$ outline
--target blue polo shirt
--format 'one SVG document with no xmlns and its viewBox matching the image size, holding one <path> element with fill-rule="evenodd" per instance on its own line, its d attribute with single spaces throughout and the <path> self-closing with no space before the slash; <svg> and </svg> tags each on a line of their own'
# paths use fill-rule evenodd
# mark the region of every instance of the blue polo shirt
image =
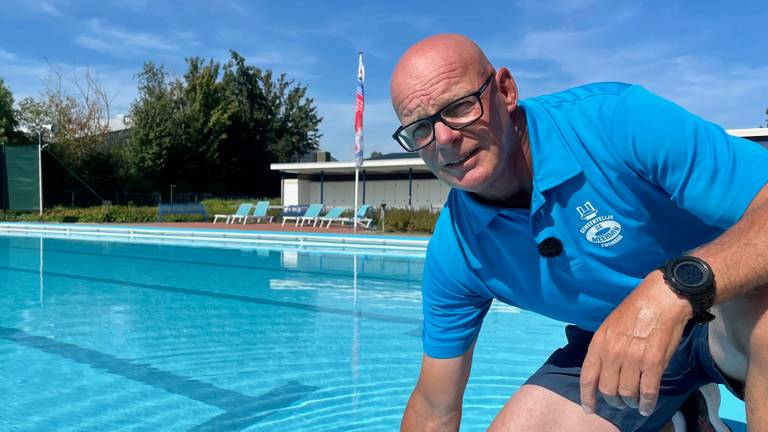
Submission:
<svg viewBox="0 0 768 432">
<path fill-rule="evenodd" d="M 712 240 L 738 220 L 754 197 L 768 181 L 768 150 L 755 143 L 728 135 L 721 127 L 706 121 L 634 84 L 598 83 L 521 101 L 528 123 L 533 172 L 531 209 L 501 208 L 479 201 L 471 194 L 457 189 L 451 190 L 428 248 L 423 284 L 424 350 L 430 357 L 449 358 L 463 354 L 474 341 L 493 299 L 594 331 L 610 313 L 652 270 L 668 259 Z M 554 236 L 564 244 L 561 255 L 547 259 L 538 254 L 537 243 Z"/>
</svg>

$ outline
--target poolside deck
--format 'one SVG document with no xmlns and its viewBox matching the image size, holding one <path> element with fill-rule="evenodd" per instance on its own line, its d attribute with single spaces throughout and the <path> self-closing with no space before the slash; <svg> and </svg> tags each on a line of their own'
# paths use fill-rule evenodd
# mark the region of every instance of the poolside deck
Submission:
<svg viewBox="0 0 768 432">
<path fill-rule="evenodd" d="M 263 223 L 235 224 L 226 224 L 221 222 L 214 224 L 210 222 L 158 222 L 154 223 L 130 224 L 118 224 L 122 226 L 135 226 L 196 229 L 214 229 L 218 230 L 278 232 L 328 233 L 330 234 L 363 235 L 386 235 L 401 236 L 405 233 L 400 233 L 382 232 L 377 229 L 367 229 L 358 227 L 356 234 L 350 225 L 344 227 L 334 226 L 330 228 L 307 226 L 297 227 L 290 223 L 283 226 L 279 223 Z M 408 236 L 417 237 L 430 237 L 430 234 L 420 233 L 407 233 Z"/>
</svg>

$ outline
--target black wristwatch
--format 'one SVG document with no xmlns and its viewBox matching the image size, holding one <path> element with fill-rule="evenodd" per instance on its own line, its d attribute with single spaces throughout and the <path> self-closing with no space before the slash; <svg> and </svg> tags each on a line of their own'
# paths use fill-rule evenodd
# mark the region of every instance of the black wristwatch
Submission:
<svg viewBox="0 0 768 432">
<path fill-rule="evenodd" d="M 670 260 L 660 267 L 667 285 L 677 294 L 686 298 L 692 304 L 693 315 L 691 319 L 694 323 L 701 324 L 707 323 L 716 317 L 707 311 L 713 305 L 715 296 L 715 281 L 714 274 L 711 268 L 705 261 L 693 256 L 682 256 Z"/>
</svg>

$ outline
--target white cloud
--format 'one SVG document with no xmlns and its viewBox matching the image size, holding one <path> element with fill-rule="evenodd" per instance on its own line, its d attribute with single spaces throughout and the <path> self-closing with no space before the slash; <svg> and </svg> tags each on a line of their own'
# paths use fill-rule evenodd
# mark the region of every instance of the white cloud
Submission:
<svg viewBox="0 0 768 432">
<path fill-rule="evenodd" d="M 352 97 L 349 102 L 329 102 L 317 101 L 318 113 L 324 118 L 320 128 L 322 135 L 320 148 L 331 152 L 334 157 L 339 160 L 352 160 L 352 150 L 354 142 L 354 100 Z M 391 137 L 391 133 L 398 127 L 397 119 L 389 101 L 367 101 L 365 106 L 364 119 L 364 152 L 367 157 L 373 151 L 388 153 L 403 151 Z"/>
<path fill-rule="evenodd" d="M 258 67 L 273 66 L 306 66 L 317 63 L 318 59 L 316 55 L 304 51 L 300 49 L 281 49 L 245 54 L 241 54 L 246 60 L 246 64 L 254 65 Z"/>
<path fill-rule="evenodd" d="M 248 14 L 246 6 L 240 2 L 236 0 L 219 0 L 219 4 L 224 6 L 235 12 L 241 16 L 247 16 Z"/>
<path fill-rule="evenodd" d="M 719 58 L 692 54 L 671 43 L 652 42 L 624 43 L 620 49 L 604 45 L 610 38 L 610 28 L 604 27 L 578 31 L 548 30 L 530 32 L 516 42 L 494 41 L 487 44 L 489 56 L 500 65 L 510 61 L 512 74 L 515 75 L 515 64 L 526 65 L 529 61 L 547 65 L 554 70 L 554 76 L 534 77 L 523 74 L 518 76 L 522 96 L 529 96 L 561 90 L 568 87 L 596 81 L 620 81 L 638 83 L 694 112 L 727 128 L 753 127 L 764 120 L 764 110 L 768 100 L 768 87 L 764 84 L 768 65 L 753 66 L 734 64 Z"/>
<path fill-rule="evenodd" d="M 90 19 L 85 22 L 86 31 L 75 37 L 74 41 L 77 45 L 106 54 L 117 56 L 126 56 L 155 51 L 176 51 L 188 46 L 196 44 L 196 36 L 190 32 L 171 32 L 167 34 L 161 34 L 137 31 L 123 28 L 99 19 Z"/>
<path fill-rule="evenodd" d="M 87 68 L 67 63 L 57 62 L 50 63 L 43 58 L 32 58 L 11 53 L 0 49 L 0 56 L 3 60 L 2 76 L 17 102 L 26 97 L 38 98 L 44 89 L 52 67 L 61 72 L 65 92 L 75 93 L 76 91 L 71 81 L 74 76 L 81 77 L 88 70 L 91 75 L 98 80 L 103 90 L 106 91 L 111 100 L 110 107 L 110 116 L 117 116 L 127 113 L 137 91 L 133 76 L 137 71 L 102 65 L 94 65 Z"/>
<path fill-rule="evenodd" d="M 64 10 L 72 4 L 66 0 L 39 0 L 37 1 L 26 1 L 18 2 L 33 12 L 57 17 L 61 17 L 65 16 Z"/>
<path fill-rule="evenodd" d="M 540 0 L 536 1 L 524 0 L 516 0 L 515 4 L 520 10 L 534 14 L 539 16 L 553 13 L 563 15 L 573 14 L 576 12 L 587 13 L 593 17 L 598 15 L 607 13 L 612 14 L 611 9 L 618 6 L 623 6 L 629 2 L 598 0 Z"/>
<path fill-rule="evenodd" d="M 15 61 L 17 58 L 16 54 L 15 54 L 11 52 L 0 49 L 0 61 Z"/>
<path fill-rule="evenodd" d="M 542 11 L 553 12 L 562 14 L 571 13 L 585 8 L 592 7 L 601 2 L 601 0 L 541 0 L 537 1 L 523 0 L 517 0 L 515 3 L 517 7 L 523 10 L 534 11 Z"/>
<path fill-rule="evenodd" d="M 557 12 L 562 13 L 571 13 L 580 10 L 592 7 L 601 2 L 600 0 L 554 0 L 552 5 L 552 9 Z"/>
<path fill-rule="evenodd" d="M 146 11 L 150 3 L 150 0 L 115 0 L 111 2 L 112 6 L 118 8 L 128 10 L 132 12 L 137 13 Z"/>
<path fill-rule="evenodd" d="M 120 114 L 112 117 L 109 121 L 109 129 L 114 131 L 115 130 L 120 130 L 128 128 L 125 122 L 126 115 Z"/>
</svg>

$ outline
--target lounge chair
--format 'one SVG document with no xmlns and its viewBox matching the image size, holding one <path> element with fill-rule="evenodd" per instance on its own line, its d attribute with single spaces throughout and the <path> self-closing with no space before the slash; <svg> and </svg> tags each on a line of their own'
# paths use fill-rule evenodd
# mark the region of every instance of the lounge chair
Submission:
<svg viewBox="0 0 768 432">
<path fill-rule="evenodd" d="M 284 226 L 287 220 L 296 220 L 295 226 L 303 226 L 305 222 L 313 222 L 313 226 L 316 226 L 321 211 L 324 206 L 323 204 L 311 204 L 306 210 L 304 214 L 299 216 L 283 216 L 282 226 Z"/>
<path fill-rule="evenodd" d="M 260 223 L 262 219 L 268 220 L 266 221 L 270 223 L 273 221 L 273 216 L 266 215 L 269 209 L 269 201 L 258 201 L 254 208 L 253 214 L 248 215 L 244 223 L 251 219 L 255 219 L 256 223 Z"/>
<path fill-rule="evenodd" d="M 373 218 L 367 218 L 367 214 L 371 206 L 366 204 L 360 206 L 358 210 L 356 215 L 357 219 L 357 223 L 363 226 L 367 229 L 369 229 L 372 222 L 373 222 Z"/>
<path fill-rule="evenodd" d="M 366 216 L 368 212 L 372 205 L 365 204 L 360 206 L 357 212 L 357 223 L 362 226 L 368 229 L 373 221 L 373 219 Z M 354 217 L 339 217 L 328 220 L 328 229 L 333 222 L 339 222 L 343 226 L 346 222 L 354 223 Z"/>
<path fill-rule="evenodd" d="M 253 206 L 253 203 L 242 203 L 234 214 L 217 214 L 215 215 L 213 223 L 216 223 L 219 218 L 225 218 L 226 224 L 233 223 L 237 219 L 242 219 L 244 224 L 246 219 L 246 218 Z"/>
<path fill-rule="evenodd" d="M 328 227 L 330 227 L 331 222 L 335 220 L 340 218 L 345 209 L 344 207 L 334 207 L 323 216 L 318 218 L 319 224 L 321 228 L 324 222 L 328 222 Z"/>
</svg>

